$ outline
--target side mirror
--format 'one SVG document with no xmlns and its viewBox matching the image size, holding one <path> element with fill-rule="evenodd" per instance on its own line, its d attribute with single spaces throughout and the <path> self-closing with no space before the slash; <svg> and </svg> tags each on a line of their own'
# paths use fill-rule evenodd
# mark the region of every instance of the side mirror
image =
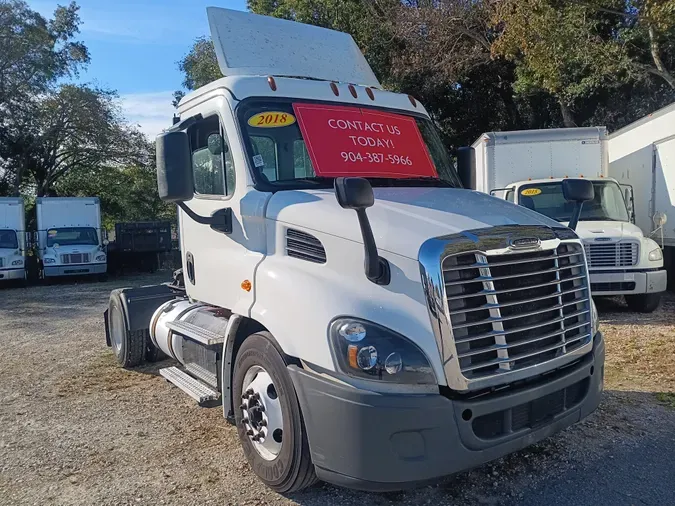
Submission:
<svg viewBox="0 0 675 506">
<path fill-rule="evenodd" d="M 575 203 L 575 207 L 572 216 L 568 225 L 572 230 L 576 229 L 581 213 L 584 202 L 590 201 L 594 199 L 594 188 L 592 183 L 590 180 L 582 179 L 564 179 L 562 182 L 562 189 L 564 198 L 568 201 Z"/>
<path fill-rule="evenodd" d="M 161 200 L 168 202 L 181 202 L 192 199 L 194 192 L 194 184 L 191 163 L 191 156 L 187 131 L 166 131 L 156 138 L 157 176 L 158 192 Z"/>
<path fill-rule="evenodd" d="M 358 218 L 364 245 L 364 266 L 366 277 L 375 284 L 386 285 L 390 283 L 390 266 L 386 259 L 379 257 L 371 226 L 366 213 L 366 209 L 374 204 L 374 194 L 370 183 L 367 179 L 352 177 L 337 177 L 334 183 L 336 198 L 340 206 L 345 209 L 355 210 Z"/>
<path fill-rule="evenodd" d="M 475 190 L 476 188 L 476 162 L 475 151 L 473 147 L 459 147 L 457 155 L 457 164 L 458 174 L 464 188 Z"/>
</svg>

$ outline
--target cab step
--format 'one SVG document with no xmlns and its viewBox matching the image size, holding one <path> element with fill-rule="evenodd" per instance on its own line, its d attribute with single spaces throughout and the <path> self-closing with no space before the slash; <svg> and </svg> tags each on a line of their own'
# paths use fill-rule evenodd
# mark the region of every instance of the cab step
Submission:
<svg viewBox="0 0 675 506">
<path fill-rule="evenodd" d="M 205 346 L 210 347 L 208 346 L 222 345 L 224 341 L 224 336 L 190 323 L 181 321 L 173 321 L 167 323 L 167 327 L 172 331 L 184 336 Z"/>
<path fill-rule="evenodd" d="M 197 401 L 198 404 L 205 407 L 212 407 L 220 404 L 220 393 L 214 390 L 197 379 L 191 376 L 187 373 L 174 366 L 165 368 L 159 370 L 160 375 Z"/>
</svg>

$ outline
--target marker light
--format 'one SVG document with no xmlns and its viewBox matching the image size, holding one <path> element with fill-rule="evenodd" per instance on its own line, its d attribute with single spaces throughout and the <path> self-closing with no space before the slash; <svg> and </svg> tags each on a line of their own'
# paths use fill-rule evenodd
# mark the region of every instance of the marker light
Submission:
<svg viewBox="0 0 675 506">
<path fill-rule="evenodd" d="M 374 94 L 371 88 L 367 87 L 369 88 L 366 88 L 366 93 L 371 100 L 373 100 L 375 99 Z"/>
<path fill-rule="evenodd" d="M 353 84 L 349 84 L 348 88 L 351 94 L 354 98 L 357 98 L 357 92 Z"/>
<path fill-rule="evenodd" d="M 331 89 L 333 92 L 335 96 L 339 96 L 339 90 L 336 83 L 332 82 L 330 84 Z"/>
</svg>

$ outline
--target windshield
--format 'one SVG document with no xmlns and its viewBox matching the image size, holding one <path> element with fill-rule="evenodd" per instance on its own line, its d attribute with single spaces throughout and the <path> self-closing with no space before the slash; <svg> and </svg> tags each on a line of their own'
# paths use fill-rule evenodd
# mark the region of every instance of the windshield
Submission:
<svg viewBox="0 0 675 506">
<path fill-rule="evenodd" d="M 94 228 L 86 227 L 74 227 L 70 228 L 61 228 L 48 230 L 47 235 L 47 247 L 53 247 L 56 243 L 60 246 L 73 245 L 98 245 L 98 236 L 96 231 Z"/>
<path fill-rule="evenodd" d="M 562 182 L 559 181 L 524 185 L 520 187 L 518 201 L 520 205 L 536 211 L 560 222 L 569 222 L 574 208 L 575 204 L 565 200 L 562 190 Z M 593 181 L 595 196 L 593 200 L 583 204 L 580 221 L 619 221 L 628 222 L 629 218 L 623 196 L 619 185 L 612 181 Z"/>
<path fill-rule="evenodd" d="M 239 116 L 256 184 L 268 190 L 326 188 L 332 187 L 334 178 L 338 176 L 367 177 L 373 186 L 433 186 L 462 187 L 456 171 L 435 127 L 429 119 L 371 108 L 301 102 L 285 100 L 258 100 L 249 102 L 240 108 Z"/>
<path fill-rule="evenodd" d="M 18 249 L 18 242 L 16 232 L 13 230 L 0 230 L 0 249 Z"/>
</svg>

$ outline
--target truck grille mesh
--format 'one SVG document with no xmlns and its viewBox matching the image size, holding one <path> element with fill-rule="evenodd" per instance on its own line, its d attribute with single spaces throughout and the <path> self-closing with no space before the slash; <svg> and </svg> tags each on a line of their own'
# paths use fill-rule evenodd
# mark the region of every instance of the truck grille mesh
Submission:
<svg viewBox="0 0 675 506">
<path fill-rule="evenodd" d="M 90 254 L 85 253 L 83 254 L 65 254 L 61 255 L 61 262 L 64 264 L 77 264 L 86 263 L 90 262 Z"/>
<path fill-rule="evenodd" d="M 461 371 L 468 380 L 507 372 L 535 365 L 566 354 L 588 343 L 591 338 L 591 320 L 589 295 L 583 251 L 579 243 L 562 244 L 554 250 L 488 256 L 481 252 L 470 252 L 446 257 L 442 264 L 448 308 Z"/>
<path fill-rule="evenodd" d="M 638 260 L 638 244 L 635 242 L 619 242 L 617 243 L 599 243 L 585 244 L 586 253 L 588 261 L 589 267 L 623 267 L 636 265 Z"/>
</svg>

